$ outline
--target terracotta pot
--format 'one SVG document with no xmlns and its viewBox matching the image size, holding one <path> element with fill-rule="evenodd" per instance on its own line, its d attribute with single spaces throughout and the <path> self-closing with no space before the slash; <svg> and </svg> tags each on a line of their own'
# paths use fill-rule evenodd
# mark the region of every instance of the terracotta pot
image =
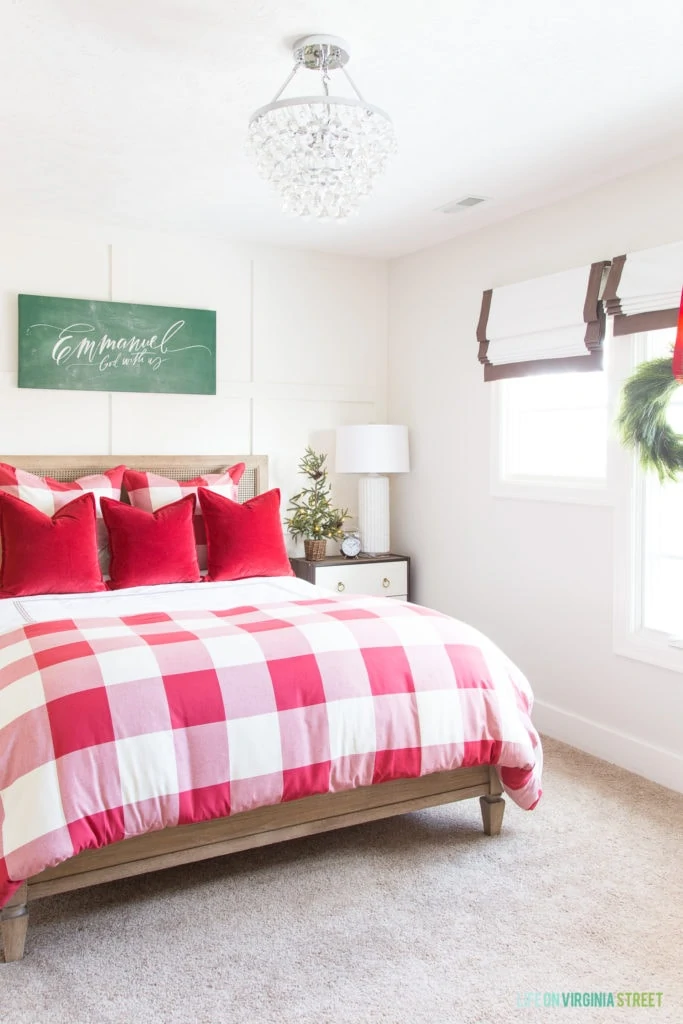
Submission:
<svg viewBox="0 0 683 1024">
<path fill-rule="evenodd" d="M 325 559 L 327 539 L 304 539 L 305 559 L 315 561 Z"/>
</svg>

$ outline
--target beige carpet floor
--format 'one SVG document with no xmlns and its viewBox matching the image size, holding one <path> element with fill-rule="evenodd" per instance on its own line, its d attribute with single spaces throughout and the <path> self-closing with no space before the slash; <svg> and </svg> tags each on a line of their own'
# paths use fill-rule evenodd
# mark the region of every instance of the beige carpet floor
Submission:
<svg viewBox="0 0 683 1024">
<path fill-rule="evenodd" d="M 545 795 L 535 813 L 521 812 L 508 800 L 502 836 L 488 839 L 481 832 L 478 802 L 463 803 L 45 900 L 33 905 L 25 960 L 0 966 L 0 1021 L 4 1024 L 271 1024 L 423 1024 L 507 1024 L 512 1021 L 598 1021 L 683 1023 L 683 797 L 556 742 L 546 741 Z M 662 991 L 662 1008 L 520 1008 L 525 993 Z"/>
</svg>

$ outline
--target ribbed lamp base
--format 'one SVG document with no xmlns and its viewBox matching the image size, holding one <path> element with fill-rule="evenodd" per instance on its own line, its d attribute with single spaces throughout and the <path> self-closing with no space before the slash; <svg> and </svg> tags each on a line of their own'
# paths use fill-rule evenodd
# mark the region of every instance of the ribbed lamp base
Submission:
<svg viewBox="0 0 683 1024">
<path fill-rule="evenodd" d="M 389 478 L 385 476 L 372 475 L 359 477 L 359 527 L 361 543 L 363 552 L 369 554 L 382 554 L 390 551 L 390 521 Z"/>
</svg>

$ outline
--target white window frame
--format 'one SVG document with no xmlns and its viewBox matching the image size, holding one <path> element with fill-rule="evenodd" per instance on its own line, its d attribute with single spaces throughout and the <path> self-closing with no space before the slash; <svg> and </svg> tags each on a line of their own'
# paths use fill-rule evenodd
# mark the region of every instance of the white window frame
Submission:
<svg viewBox="0 0 683 1024">
<path fill-rule="evenodd" d="M 615 467 L 614 558 L 613 631 L 613 645 L 616 654 L 683 673 L 683 650 L 670 645 L 668 633 L 642 627 L 643 520 L 645 505 L 644 500 L 645 478 L 635 455 L 621 448 L 615 438 L 609 443 L 613 450 L 612 461 Z M 614 348 L 614 375 L 619 389 L 636 365 L 647 358 L 647 335 L 624 336 Z"/>
<path fill-rule="evenodd" d="M 503 476 L 504 462 L 504 450 L 503 428 L 505 415 L 504 402 L 504 379 L 488 385 L 493 391 L 491 403 L 490 488 L 490 492 L 493 497 L 602 506 L 614 504 L 613 474 L 608 443 L 606 476 L 602 479 L 553 476 Z M 608 388 L 608 418 L 613 417 L 614 397 L 611 376 L 608 365 L 605 370 Z"/>
<path fill-rule="evenodd" d="M 491 455 L 490 490 L 493 497 L 599 506 L 614 506 L 613 555 L 613 651 L 618 655 L 678 672 L 683 672 L 683 649 L 671 645 L 667 632 L 642 627 L 644 501 L 645 477 L 639 466 L 636 454 L 623 449 L 614 430 L 608 432 L 606 477 L 600 481 L 553 477 L 533 477 L 503 478 L 503 392 L 499 382 L 492 383 L 491 416 Z M 646 334 L 617 338 L 610 348 L 606 369 L 608 389 L 608 423 L 614 424 L 622 386 L 637 365 L 648 358 Z"/>
</svg>

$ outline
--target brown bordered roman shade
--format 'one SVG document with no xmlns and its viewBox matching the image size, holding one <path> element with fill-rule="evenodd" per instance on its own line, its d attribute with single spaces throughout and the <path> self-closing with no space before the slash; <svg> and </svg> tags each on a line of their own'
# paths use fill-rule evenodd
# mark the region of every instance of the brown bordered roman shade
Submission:
<svg viewBox="0 0 683 1024">
<path fill-rule="evenodd" d="M 607 314 L 614 317 L 613 334 L 617 336 L 662 329 L 676 326 L 683 285 L 683 241 L 619 256 L 613 259 L 607 281 L 604 298 Z"/>
<path fill-rule="evenodd" d="M 477 332 L 479 347 L 479 360 L 484 366 L 484 380 L 489 381 L 535 374 L 602 370 L 603 364 L 603 344 L 605 333 L 605 314 L 601 298 L 602 284 L 610 261 L 599 261 L 591 265 L 484 292 Z"/>
</svg>

